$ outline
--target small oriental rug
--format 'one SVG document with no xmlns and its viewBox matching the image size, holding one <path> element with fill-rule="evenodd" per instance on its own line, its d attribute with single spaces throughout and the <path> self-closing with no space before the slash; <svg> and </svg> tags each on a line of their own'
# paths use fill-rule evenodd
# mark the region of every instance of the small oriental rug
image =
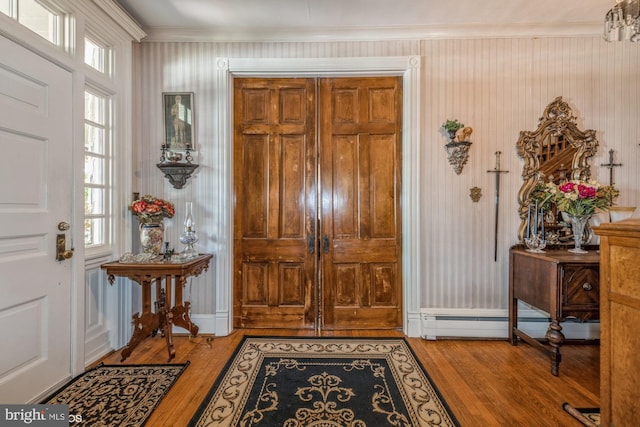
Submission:
<svg viewBox="0 0 640 427">
<path fill-rule="evenodd" d="M 453 414 L 426 372 L 418 362 L 407 342 L 401 338 L 331 338 L 245 337 L 191 420 L 190 426 L 267 427 L 281 426 L 292 427 L 321 426 L 325 427 L 440 426 L 460 426 Z"/>
<path fill-rule="evenodd" d="M 584 425 L 588 427 L 596 427 L 600 426 L 600 408 L 575 408 L 567 403 L 563 403 L 562 408 L 570 414 Z"/>
<path fill-rule="evenodd" d="M 41 403 L 48 404 L 69 404 L 69 416 L 75 419 L 74 426 L 142 426 L 156 407 L 188 365 L 188 362 L 184 364 L 150 365 L 100 365 L 78 376 Z"/>
</svg>

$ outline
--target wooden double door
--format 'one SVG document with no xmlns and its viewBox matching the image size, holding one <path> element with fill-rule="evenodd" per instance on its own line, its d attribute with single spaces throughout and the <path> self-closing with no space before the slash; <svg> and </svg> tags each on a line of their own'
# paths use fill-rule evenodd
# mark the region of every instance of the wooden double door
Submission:
<svg viewBox="0 0 640 427">
<path fill-rule="evenodd" d="M 363 78 L 294 78 L 272 79 L 238 78 L 234 83 L 234 328 L 368 329 L 402 327 L 401 207 L 400 202 L 402 89 L 400 77 L 367 77 Z"/>
</svg>

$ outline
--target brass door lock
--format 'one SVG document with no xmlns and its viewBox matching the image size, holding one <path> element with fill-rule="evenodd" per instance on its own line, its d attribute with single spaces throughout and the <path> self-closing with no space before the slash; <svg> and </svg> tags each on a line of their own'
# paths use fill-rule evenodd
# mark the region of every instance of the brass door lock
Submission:
<svg viewBox="0 0 640 427">
<path fill-rule="evenodd" d="M 56 241 L 56 261 L 63 261 L 72 257 L 74 249 L 70 248 L 68 251 L 66 248 L 66 234 L 57 234 Z M 61 231 L 65 231 L 69 229 L 69 224 L 61 221 L 58 225 L 58 229 Z"/>
</svg>

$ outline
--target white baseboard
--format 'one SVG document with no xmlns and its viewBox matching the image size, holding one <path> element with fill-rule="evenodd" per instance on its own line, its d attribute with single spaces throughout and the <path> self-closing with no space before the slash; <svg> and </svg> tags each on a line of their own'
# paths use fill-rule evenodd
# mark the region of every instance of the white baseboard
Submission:
<svg viewBox="0 0 640 427">
<path fill-rule="evenodd" d="M 110 346 L 109 332 L 107 329 L 101 333 L 96 334 L 92 336 L 87 336 L 85 342 L 84 367 L 88 366 L 94 363 L 114 349 Z"/>
<path fill-rule="evenodd" d="M 208 314 L 190 314 L 190 317 L 193 323 L 199 327 L 198 334 L 211 335 L 216 335 L 215 324 L 215 319 L 214 315 Z M 183 333 L 189 333 L 184 329 L 179 327 L 177 328 L 174 327 L 173 332 L 182 334 Z"/>
<path fill-rule="evenodd" d="M 454 338 L 505 339 L 509 338 L 508 329 L 508 309 L 421 309 L 422 321 L 422 331 L 421 336 L 426 339 L 433 340 L 440 338 Z M 548 314 L 529 307 L 520 307 L 518 311 L 518 328 L 534 338 L 544 338 L 550 322 Z M 561 323 L 562 331 L 566 339 L 599 339 L 600 333 L 600 324 L 596 321 L 581 322 L 567 321 Z"/>
<path fill-rule="evenodd" d="M 426 339 L 449 338 L 508 339 L 508 309 L 423 309 L 408 320 L 405 333 L 409 336 L 420 336 Z M 518 327 L 534 338 L 544 338 L 550 321 L 548 314 L 535 309 L 524 306 L 519 308 L 519 318 Z M 223 314 L 214 315 L 208 314 L 192 314 L 191 318 L 199 327 L 199 333 L 208 335 L 225 336 L 229 334 L 228 317 Z M 600 325 L 598 321 L 580 322 L 566 321 L 561 324 L 563 333 L 566 339 L 599 339 L 600 331 Z M 179 328 L 173 333 L 184 333 L 183 328 Z"/>
<path fill-rule="evenodd" d="M 407 314 L 407 316 L 404 333 L 409 337 L 420 337 L 422 330 L 421 323 L 422 325 L 421 316 L 421 312 L 412 312 Z"/>
</svg>

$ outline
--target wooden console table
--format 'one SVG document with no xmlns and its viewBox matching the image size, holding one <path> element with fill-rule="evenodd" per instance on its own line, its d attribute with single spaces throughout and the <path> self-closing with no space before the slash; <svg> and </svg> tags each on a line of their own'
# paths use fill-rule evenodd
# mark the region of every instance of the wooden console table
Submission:
<svg viewBox="0 0 640 427">
<path fill-rule="evenodd" d="M 162 336 L 166 338 L 169 360 L 175 357 L 175 350 L 173 345 L 172 324 L 181 327 L 189 331 L 192 336 L 197 335 L 199 328 L 191 320 L 189 314 L 190 302 L 183 303 L 182 289 L 188 277 L 199 275 L 208 269 L 212 254 L 202 254 L 195 258 L 184 262 L 167 262 L 131 263 L 111 262 L 100 265 L 102 269 L 106 271 L 109 281 L 112 285 L 116 276 L 126 277 L 138 283 L 142 288 L 142 314 L 136 312 L 133 316 L 133 334 L 128 344 L 121 352 L 121 361 L 125 360 L 142 340 L 150 336 L 155 336 L 159 330 Z M 154 281 L 156 285 L 156 292 L 155 311 L 151 311 L 151 285 Z M 175 304 L 169 309 L 172 299 L 172 284 L 175 288 L 174 296 Z M 161 286 L 163 277 L 165 286 Z"/>
<path fill-rule="evenodd" d="M 595 248 L 582 255 L 570 253 L 567 249 L 548 249 L 543 253 L 529 253 L 522 245 L 510 248 L 509 311 L 509 336 L 512 345 L 517 345 L 519 338 L 550 355 L 552 375 L 558 376 L 561 357 L 560 348 L 565 339 L 560 322 L 570 317 L 584 321 L 592 319 L 599 320 L 599 266 L 600 256 Z M 551 320 L 546 336 L 549 344 L 548 346 L 531 337 L 518 328 L 518 300 L 549 313 Z"/>
</svg>

